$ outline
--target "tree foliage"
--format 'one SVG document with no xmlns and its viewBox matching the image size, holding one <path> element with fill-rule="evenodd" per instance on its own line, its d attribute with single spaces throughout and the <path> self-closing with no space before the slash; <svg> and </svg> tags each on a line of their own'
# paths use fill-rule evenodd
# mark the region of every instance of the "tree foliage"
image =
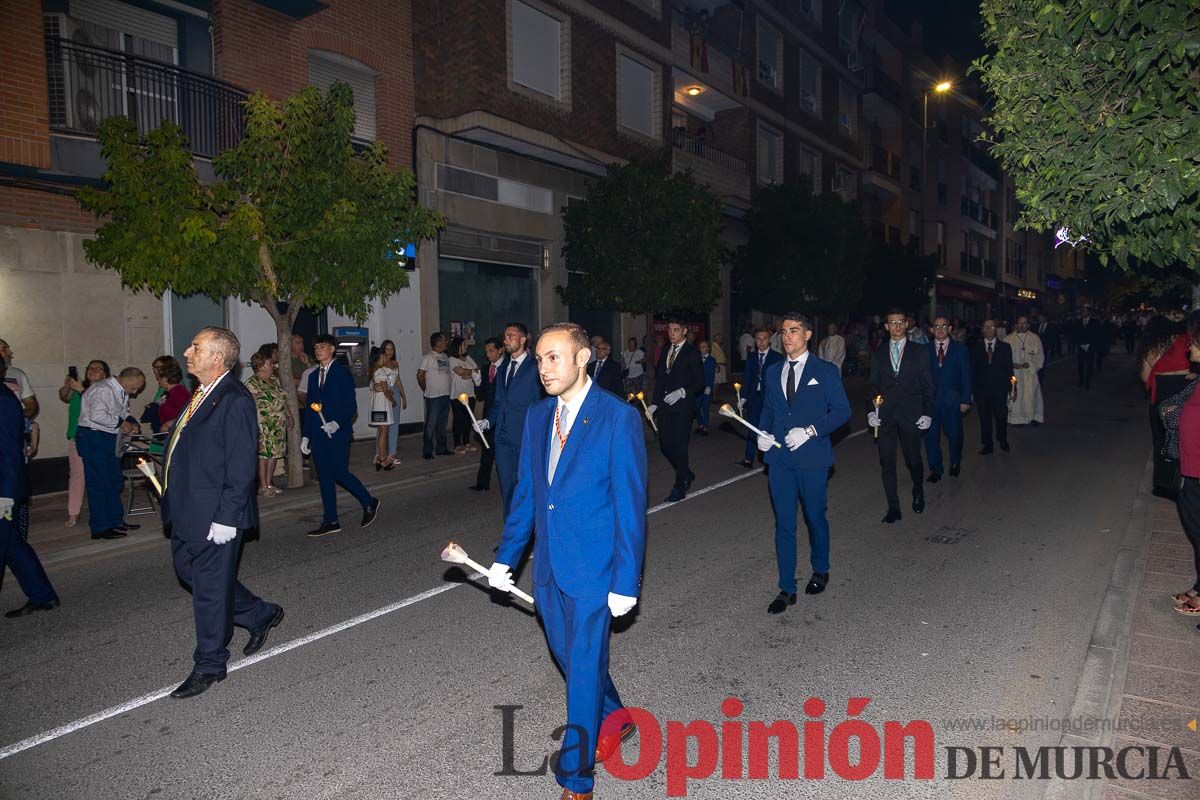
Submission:
<svg viewBox="0 0 1200 800">
<path fill-rule="evenodd" d="M 707 312 L 716 304 L 721 292 L 721 202 L 710 190 L 697 184 L 689 173 L 671 174 L 665 161 L 610 166 L 607 175 L 592 182 L 585 198 L 571 201 L 564 211 L 564 253 L 567 269 L 575 273 L 568 286 L 556 288 L 566 303 L 587 308 L 622 311 L 628 313 Z"/>
<path fill-rule="evenodd" d="M 870 246 L 865 265 L 865 278 L 861 309 L 871 313 L 884 314 L 889 308 L 898 307 L 916 315 L 929 305 L 929 291 L 935 281 L 938 263 L 935 255 L 920 255 L 912 250 L 876 241 Z"/>
<path fill-rule="evenodd" d="M 807 184 L 783 184 L 760 189 L 745 220 L 748 240 L 737 252 L 734 261 L 733 281 L 749 307 L 772 313 L 796 310 L 817 314 L 839 314 L 856 309 L 862 295 L 866 249 L 864 224 L 855 207 L 834 193 L 813 194 Z"/>
<path fill-rule="evenodd" d="M 414 205 L 415 179 L 410 171 L 389 169 L 384 147 L 377 142 L 356 153 L 351 141 L 354 122 L 351 90 L 337 83 L 325 96 L 311 85 L 279 104 L 257 92 L 245 102 L 245 135 L 235 147 L 218 155 L 212 164 L 220 180 L 211 184 L 200 183 L 182 130 L 169 122 L 140 138 L 131 120 L 116 116 L 101 123 L 99 137 L 106 162 L 105 190 L 85 188 L 78 195 L 81 205 L 105 221 L 94 240 L 83 245 L 88 258 L 97 265 L 117 271 L 126 287 L 160 293 L 168 289 L 182 295 L 202 293 L 217 299 L 229 296 L 262 305 L 275 319 L 281 353 L 287 353 L 292 326 L 302 307 L 327 308 L 358 320 L 369 314 L 372 298 L 384 298 L 408 285 L 407 274 L 394 256 L 397 246 L 433 237 L 441 221 L 437 214 Z M 293 414 L 297 412 L 289 359 L 284 357 L 278 366 Z M 289 465 L 289 480 L 296 486 L 302 479 L 298 458 Z M 298 453 L 298 438 L 293 428 L 289 451 Z"/>
<path fill-rule="evenodd" d="M 1023 207 L 1021 225 L 1042 231 L 1066 227 L 1075 237 L 1084 236 L 1106 265 L 1111 257 L 1124 269 L 1133 258 L 1161 267 L 1177 262 L 1200 271 L 1200 5 L 1191 0 L 983 0 L 984 40 L 993 52 L 975 64 L 994 100 L 989 120 L 998 138 L 993 150 L 1015 181 L 1017 196 Z"/>
</svg>

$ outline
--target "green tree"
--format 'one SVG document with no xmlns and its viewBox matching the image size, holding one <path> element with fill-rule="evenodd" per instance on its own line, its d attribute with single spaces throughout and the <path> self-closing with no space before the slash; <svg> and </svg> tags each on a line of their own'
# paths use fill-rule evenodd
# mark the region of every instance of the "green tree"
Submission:
<svg viewBox="0 0 1200 800">
<path fill-rule="evenodd" d="M 125 287 L 160 294 L 169 289 L 184 296 L 200 292 L 217 299 L 229 296 L 261 305 L 275 320 L 280 354 L 288 354 L 292 327 L 301 308 L 327 308 L 359 320 L 369 314 L 372 298 L 384 298 L 408 285 L 407 275 L 395 258 L 396 247 L 435 236 L 441 218 L 414 204 L 415 179 L 410 171 L 389 169 L 384 147 L 376 142 L 356 153 L 351 142 L 354 118 L 350 88 L 337 83 L 325 96 L 310 86 L 279 104 L 256 92 L 245 103 L 245 135 L 238 145 L 213 159 L 218 182 L 201 184 L 181 129 L 170 122 L 140 138 L 132 122 L 124 117 L 107 118 L 100 126 L 101 151 L 107 162 L 104 190 L 85 188 L 77 195 L 82 206 L 104 220 L 95 240 L 84 244 L 89 261 L 118 272 Z M 303 483 L 297 428 L 289 433 L 289 484 Z M 279 370 L 293 417 L 299 420 L 290 359 L 282 357 Z"/>
<path fill-rule="evenodd" d="M 707 312 L 716 304 L 721 292 L 720 264 L 722 259 L 720 199 L 686 173 L 670 174 L 667 161 L 657 161 L 610 166 L 606 175 L 590 183 L 586 198 L 571 201 L 564 210 L 564 256 L 567 268 L 574 273 L 568 286 L 556 289 L 567 304 L 590 308 L 648 315 L 670 312 Z"/>
<path fill-rule="evenodd" d="M 899 307 L 915 315 L 929 304 L 929 291 L 936 279 L 937 259 L 936 255 L 921 255 L 908 249 L 876 241 L 871 245 L 866 260 L 861 310 L 882 315 L 891 307 Z"/>
<path fill-rule="evenodd" d="M 993 150 L 1015 181 L 1023 226 L 1042 231 L 1066 227 L 1073 237 L 1085 237 L 1104 265 L 1112 258 L 1124 269 L 1133 258 L 1161 268 L 1176 262 L 1200 271 L 1200 5 L 1191 0 L 983 0 L 984 40 L 993 52 L 975 64 L 994 100 L 989 120 L 998 138 Z"/>
<path fill-rule="evenodd" d="M 763 188 L 758 192 L 746 217 L 747 242 L 737 250 L 734 260 L 733 282 L 749 307 L 776 314 L 796 309 L 811 314 L 834 315 L 856 309 L 862 297 L 866 238 L 863 222 L 856 208 L 833 193 L 814 194 L 807 184 L 783 184 Z"/>
</svg>

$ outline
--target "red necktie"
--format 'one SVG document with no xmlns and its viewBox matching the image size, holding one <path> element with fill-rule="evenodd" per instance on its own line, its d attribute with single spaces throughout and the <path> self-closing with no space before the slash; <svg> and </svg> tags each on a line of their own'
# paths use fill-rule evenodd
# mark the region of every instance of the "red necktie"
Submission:
<svg viewBox="0 0 1200 800">
<path fill-rule="evenodd" d="M 497 370 L 495 363 L 490 366 L 489 373 L 489 382 L 494 384 Z"/>
</svg>

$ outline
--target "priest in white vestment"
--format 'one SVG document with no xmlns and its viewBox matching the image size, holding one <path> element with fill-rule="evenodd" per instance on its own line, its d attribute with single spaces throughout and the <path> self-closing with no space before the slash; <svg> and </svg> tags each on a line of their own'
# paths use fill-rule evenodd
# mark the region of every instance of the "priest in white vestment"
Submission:
<svg viewBox="0 0 1200 800">
<path fill-rule="evenodd" d="M 1040 337 L 1029 329 L 1028 317 L 1021 316 L 1017 318 L 1014 332 L 1005 339 L 1012 349 L 1013 368 L 1016 379 L 1015 394 L 1009 409 L 1008 424 L 1025 424 L 1037 425 L 1044 421 L 1043 397 L 1038 372 L 1045 364 L 1045 354 Z"/>
</svg>

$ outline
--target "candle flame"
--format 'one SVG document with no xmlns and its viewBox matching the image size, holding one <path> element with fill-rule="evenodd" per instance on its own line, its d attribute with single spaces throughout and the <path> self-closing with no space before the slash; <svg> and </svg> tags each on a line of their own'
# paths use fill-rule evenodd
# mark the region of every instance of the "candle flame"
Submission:
<svg viewBox="0 0 1200 800">
<path fill-rule="evenodd" d="M 636 397 L 640 400 L 644 400 L 644 392 L 639 391 L 636 395 Z"/>
<path fill-rule="evenodd" d="M 319 413 L 324 409 L 322 404 L 318 402 L 314 402 L 309 405 L 309 408 L 313 411 Z"/>
<path fill-rule="evenodd" d="M 732 414 L 732 407 L 728 404 L 722 404 L 719 409 L 719 413 L 723 415 L 728 415 Z"/>
<path fill-rule="evenodd" d="M 1015 375 L 1010 377 L 1010 381 L 1013 385 L 1017 384 L 1018 380 Z"/>
<path fill-rule="evenodd" d="M 742 389 L 742 384 L 736 381 L 733 385 L 736 391 L 740 391 L 741 387 Z"/>
<path fill-rule="evenodd" d="M 635 398 L 635 394 L 631 392 L 631 393 L 628 394 L 628 400 L 631 401 Z"/>
<path fill-rule="evenodd" d="M 466 562 L 467 554 L 457 543 L 452 540 L 447 543 L 441 554 L 441 559 L 448 562 L 461 564 Z"/>
<path fill-rule="evenodd" d="M 465 393 L 461 393 L 458 397 L 459 402 L 466 405 L 468 401 L 468 395 Z"/>
<path fill-rule="evenodd" d="M 874 405 L 877 407 L 881 405 L 883 401 L 883 395 L 877 395 L 874 399 Z"/>
</svg>

